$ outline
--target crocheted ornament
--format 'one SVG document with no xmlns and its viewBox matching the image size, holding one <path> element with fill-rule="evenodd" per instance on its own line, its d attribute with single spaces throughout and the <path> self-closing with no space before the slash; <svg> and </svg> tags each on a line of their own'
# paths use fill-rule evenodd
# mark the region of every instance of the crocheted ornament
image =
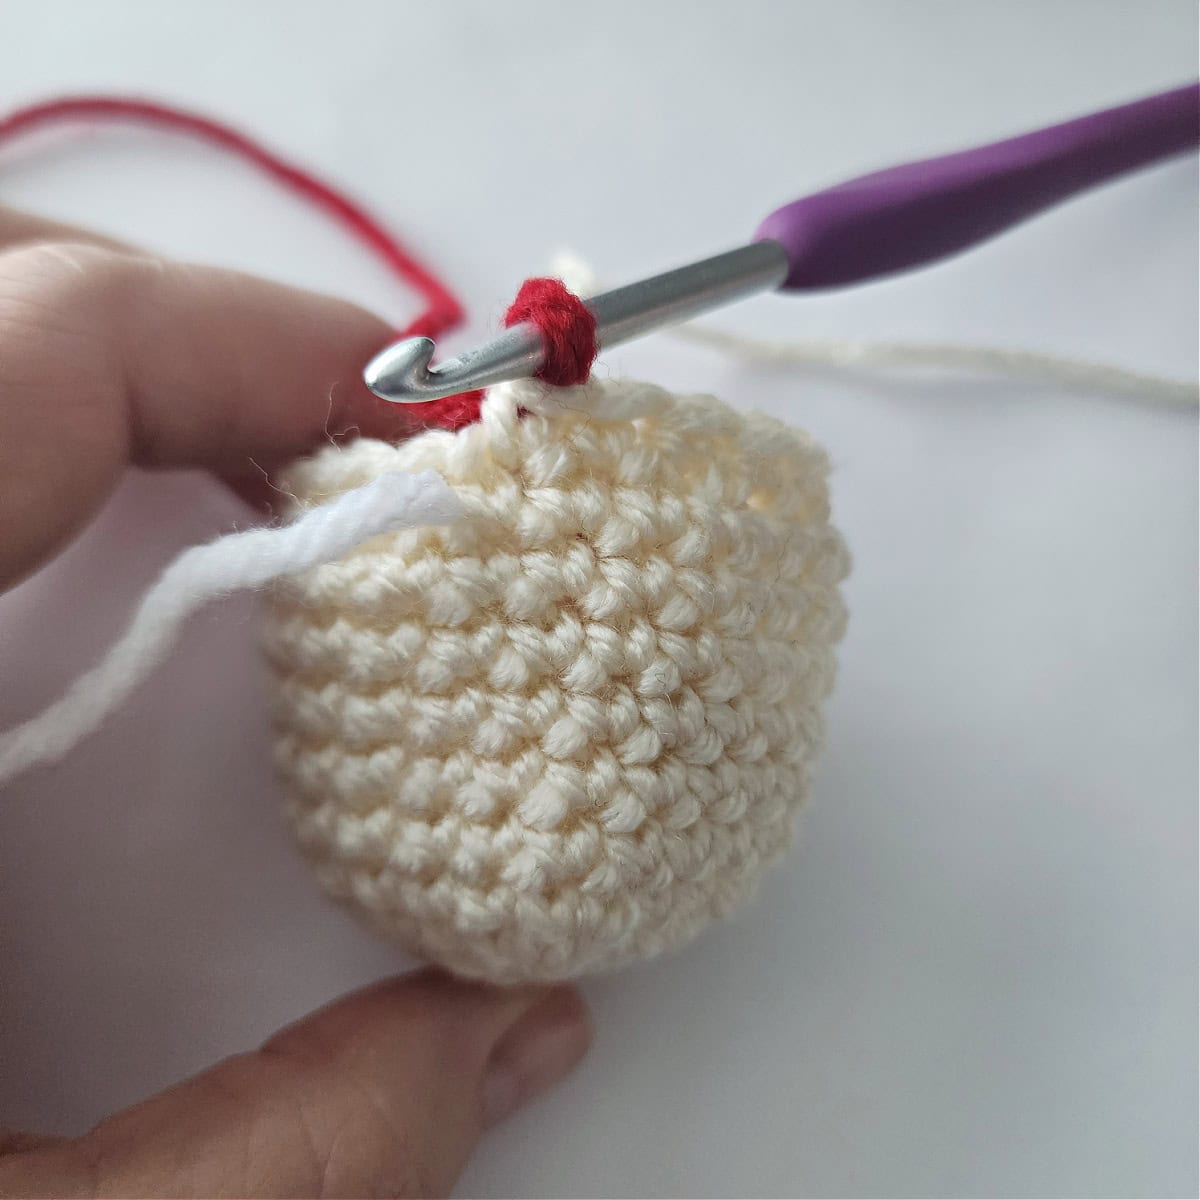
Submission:
<svg viewBox="0 0 1200 1200">
<path fill-rule="evenodd" d="M 420 956 L 466 976 L 504 983 L 562 979 L 620 966 L 682 945 L 749 894 L 763 867 L 786 848 L 821 736 L 821 704 L 835 676 L 833 650 L 846 620 L 837 587 L 849 568 L 844 543 L 829 523 L 826 455 L 805 436 L 766 416 L 740 414 L 709 396 L 678 397 L 643 383 L 593 381 L 567 390 L 526 382 L 497 387 L 484 400 L 479 424 L 430 432 L 397 446 L 369 439 L 327 449 L 295 467 L 285 485 L 302 511 L 388 471 L 435 470 L 455 489 L 466 515 L 454 524 L 384 534 L 335 561 L 276 584 L 269 602 L 264 644 L 276 678 L 277 759 L 288 789 L 291 825 L 323 888 Z"/>
</svg>

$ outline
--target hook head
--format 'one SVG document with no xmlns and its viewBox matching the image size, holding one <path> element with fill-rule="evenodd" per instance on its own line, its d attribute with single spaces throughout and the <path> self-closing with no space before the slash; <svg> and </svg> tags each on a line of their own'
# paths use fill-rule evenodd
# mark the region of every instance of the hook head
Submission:
<svg viewBox="0 0 1200 1200">
<path fill-rule="evenodd" d="M 433 340 L 427 337 L 413 337 L 394 343 L 372 358 L 364 370 L 364 382 L 372 392 L 383 399 L 396 403 L 417 403 L 433 398 L 428 393 L 431 387 L 441 396 L 431 378 L 429 368 L 435 348 Z"/>
<path fill-rule="evenodd" d="M 486 345 L 430 368 L 435 343 L 428 337 L 407 338 L 386 348 L 370 361 L 364 371 L 364 381 L 374 394 L 393 403 L 422 403 L 490 386 L 503 381 L 534 376 L 544 360 L 544 349 L 539 328 L 527 322 L 521 322 L 508 328 Z"/>
</svg>

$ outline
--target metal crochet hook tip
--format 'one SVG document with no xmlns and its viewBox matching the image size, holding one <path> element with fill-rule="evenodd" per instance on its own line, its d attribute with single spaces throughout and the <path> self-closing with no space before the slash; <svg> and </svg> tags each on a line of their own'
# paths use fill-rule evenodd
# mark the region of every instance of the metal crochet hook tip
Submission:
<svg viewBox="0 0 1200 1200">
<path fill-rule="evenodd" d="M 402 394 L 419 391 L 427 384 L 430 374 L 429 367 L 435 348 L 433 340 L 427 337 L 414 337 L 392 344 L 374 357 L 365 368 L 364 377 L 369 387 L 379 395 Z"/>
<path fill-rule="evenodd" d="M 521 322 L 485 345 L 433 368 L 430 364 L 436 345 L 427 337 L 408 338 L 389 346 L 370 361 L 363 372 L 367 387 L 383 399 L 399 403 L 420 403 L 470 391 L 506 380 L 533 376 L 542 365 L 544 353 L 540 332 L 535 326 Z"/>
<path fill-rule="evenodd" d="M 596 341 L 605 349 L 667 325 L 677 323 L 750 294 L 779 287 L 789 272 L 788 258 L 782 247 L 773 241 L 761 241 L 588 299 L 584 302 L 596 318 Z M 367 386 L 379 397 L 395 403 L 421 403 L 493 385 L 500 382 L 534 376 L 543 364 L 545 351 L 540 331 L 533 324 L 521 323 L 510 327 L 487 344 L 433 368 L 430 364 L 435 347 L 428 337 L 407 338 L 388 347 L 369 362 L 363 374 Z"/>
</svg>

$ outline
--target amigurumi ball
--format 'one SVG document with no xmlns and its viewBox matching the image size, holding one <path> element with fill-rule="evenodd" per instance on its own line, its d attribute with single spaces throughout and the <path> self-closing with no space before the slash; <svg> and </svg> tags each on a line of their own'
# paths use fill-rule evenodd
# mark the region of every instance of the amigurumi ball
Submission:
<svg viewBox="0 0 1200 1200">
<path fill-rule="evenodd" d="M 324 888 L 415 954 L 461 975 L 502 983 L 557 980 L 617 967 L 682 945 L 749 894 L 766 864 L 786 849 L 821 737 L 821 706 L 834 678 L 834 648 L 846 621 L 838 588 L 849 567 L 844 543 L 829 522 L 826 455 L 804 435 L 767 416 L 741 414 L 708 396 L 680 397 L 641 383 L 593 381 L 579 388 L 553 389 L 528 381 L 492 389 L 474 426 L 424 433 L 398 446 L 370 439 L 327 449 L 294 468 L 286 486 L 302 510 L 389 471 L 436 470 L 460 496 L 466 515 L 454 525 L 389 533 L 277 587 L 270 598 L 265 643 L 276 681 L 277 754 L 296 836 Z"/>
</svg>

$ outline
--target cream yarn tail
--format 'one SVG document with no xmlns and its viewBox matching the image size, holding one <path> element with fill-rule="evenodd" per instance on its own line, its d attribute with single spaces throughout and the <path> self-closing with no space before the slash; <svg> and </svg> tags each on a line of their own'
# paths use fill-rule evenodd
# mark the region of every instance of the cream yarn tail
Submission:
<svg viewBox="0 0 1200 1200">
<path fill-rule="evenodd" d="M 681 946 L 750 895 L 763 871 L 788 846 L 822 736 L 822 708 L 834 677 L 834 648 L 846 621 L 839 590 L 849 557 L 829 518 L 826 454 L 806 436 L 765 415 L 739 413 L 709 396 L 675 396 L 651 385 L 595 380 L 582 387 L 549 390 L 529 381 L 495 387 L 484 400 L 480 422 L 456 432 L 434 431 L 397 446 L 364 439 L 297 465 L 286 482 L 302 510 L 387 471 L 436 470 L 455 489 L 465 512 L 454 526 L 405 531 L 362 545 L 342 559 L 281 580 L 271 591 L 264 643 L 276 677 L 277 754 L 297 838 L 324 888 L 387 936 L 459 974 L 504 983 L 565 978 L 613 968 Z"/>
<path fill-rule="evenodd" d="M 768 341 L 698 324 L 684 324 L 669 331 L 677 339 L 708 347 L 746 361 L 767 365 L 867 369 L 941 369 L 991 373 L 1094 392 L 1170 408 L 1195 409 L 1200 403 L 1200 386 L 1191 381 L 1177 380 L 1102 363 L 1025 350 L 969 345 L 872 342 L 847 339 L 795 341 Z"/>
<path fill-rule="evenodd" d="M 282 575 L 304 570 L 338 557 L 369 538 L 394 529 L 456 520 L 461 510 L 455 495 L 435 473 L 428 471 L 416 476 L 389 472 L 340 497 L 332 504 L 311 510 L 286 528 L 252 528 L 185 551 L 167 568 L 142 601 L 125 633 L 98 665 L 80 677 L 62 698 L 34 718 L 0 735 L 0 786 L 34 765 L 58 759 L 99 726 L 149 674 L 173 644 L 185 619 L 210 600 L 236 591 L 257 588 Z"/>
<path fill-rule="evenodd" d="M 1200 388 L 1194 380 L 1179 380 L 1099 362 L 1021 349 L 957 344 L 882 342 L 848 339 L 767 340 L 739 334 L 692 320 L 663 331 L 672 338 L 708 348 L 742 361 L 762 365 L 877 370 L 931 369 L 989 373 L 1016 379 L 1025 379 L 1129 399 L 1149 405 L 1193 409 L 1200 405 Z M 552 269 L 577 295 L 588 297 L 603 289 L 590 263 L 566 249 L 555 256 Z"/>
</svg>

